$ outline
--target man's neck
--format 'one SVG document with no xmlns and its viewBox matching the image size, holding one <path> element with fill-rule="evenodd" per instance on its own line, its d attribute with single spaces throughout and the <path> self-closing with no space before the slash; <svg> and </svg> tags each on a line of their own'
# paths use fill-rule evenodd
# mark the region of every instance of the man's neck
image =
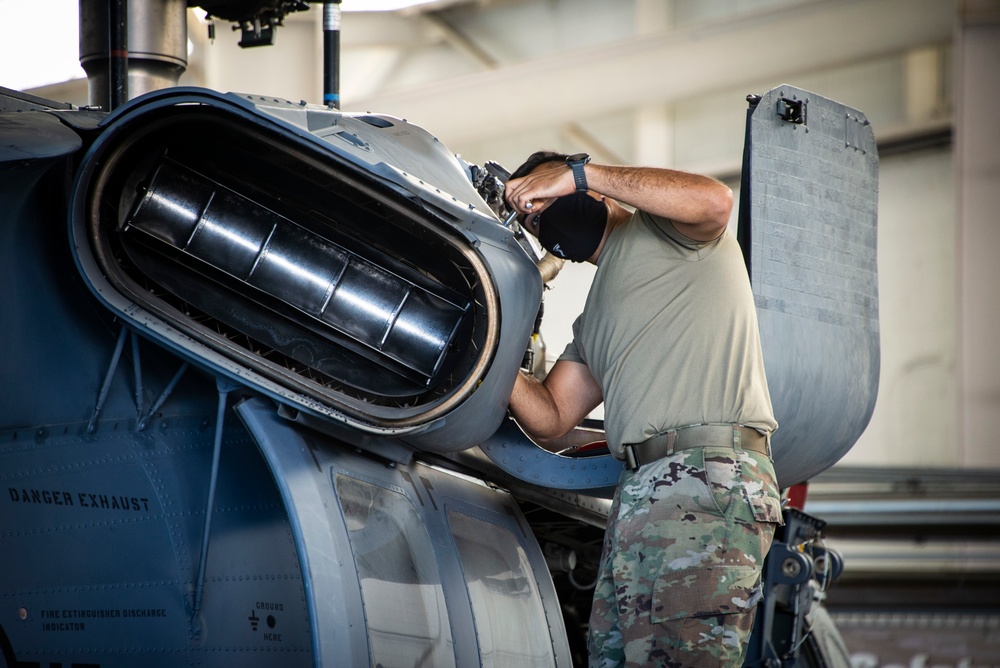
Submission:
<svg viewBox="0 0 1000 668">
<path fill-rule="evenodd" d="M 585 261 L 596 266 L 599 258 L 606 242 L 612 232 L 631 218 L 632 212 L 615 202 L 609 208 L 608 222 L 601 240 L 597 248 L 591 257 Z"/>
</svg>

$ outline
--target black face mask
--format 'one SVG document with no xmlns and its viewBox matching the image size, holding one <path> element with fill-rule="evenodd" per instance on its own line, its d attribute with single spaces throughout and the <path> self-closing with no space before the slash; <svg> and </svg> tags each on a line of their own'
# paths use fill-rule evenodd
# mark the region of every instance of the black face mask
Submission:
<svg viewBox="0 0 1000 668">
<path fill-rule="evenodd" d="M 544 248 L 558 257 L 575 262 L 583 262 L 590 258 L 597 249 L 603 237 L 607 223 L 607 209 L 603 201 L 596 200 L 586 193 L 580 192 L 558 198 L 538 216 L 538 240 Z"/>
</svg>

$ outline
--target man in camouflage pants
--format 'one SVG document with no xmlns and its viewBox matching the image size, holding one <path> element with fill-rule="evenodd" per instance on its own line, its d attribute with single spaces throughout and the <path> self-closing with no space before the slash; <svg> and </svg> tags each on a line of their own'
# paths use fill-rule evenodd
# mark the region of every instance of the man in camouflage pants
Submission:
<svg viewBox="0 0 1000 668">
<path fill-rule="evenodd" d="M 573 325 L 574 339 L 542 382 L 520 373 L 510 399 L 511 411 L 524 430 L 547 449 L 562 448 L 562 438 L 603 400 L 607 444 L 626 464 L 610 513 L 590 625 L 590 666 L 731 666 L 741 664 L 760 592 L 761 567 L 780 516 L 779 495 L 770 458 L 769 437 L 776 427 L 764 372 L 753 299 L 741 251 L 727 225 L 733 198 L 727 186 L 705 176 L 664 169 L 595 165 L 587 157 L 540 152 L 532 155 L 509 179 L 505 198 L 523 217 L 523 225 L 551 252 L 568 260 L 592 262 L 598 267 L 584 311 Z M 635 207 L 634 215 L 619 203 Z"/>
</svg>

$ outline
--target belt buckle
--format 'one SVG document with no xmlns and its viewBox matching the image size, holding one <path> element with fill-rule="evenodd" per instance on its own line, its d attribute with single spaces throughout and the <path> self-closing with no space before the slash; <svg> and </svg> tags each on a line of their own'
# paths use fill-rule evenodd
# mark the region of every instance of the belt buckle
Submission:
<svg viewBox="0 0 1000 668">
<path fill-rule="evenodd" d="M 625 459 L 625 464 L 628 469 L 633 472 L 638 471 L 639 465 L 636 456 L 634 444 L 625 444 L 623 448 Z"/>
</svg>

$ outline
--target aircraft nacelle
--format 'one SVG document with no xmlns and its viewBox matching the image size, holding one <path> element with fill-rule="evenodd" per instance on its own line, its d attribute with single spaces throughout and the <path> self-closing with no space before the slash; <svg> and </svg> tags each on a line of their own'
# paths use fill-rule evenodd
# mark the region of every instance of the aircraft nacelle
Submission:
<svg viewBox="0 0 1000 668">
<path fill-rule="evenodd" d="M 123 321 L 191 361 L 240 384 L 249 385 L 349 440 L 387 438 L 432 451 L 465 450 L 496 431 L 540 301 L 541 280 L 529 252 L 479 197 L 463 164 L 425 130 L 388 116 L 346 114 L 329 108 L 249 95 L 221 95 L 202 90 L 171 89 L 128 104 L 102 122 L 101 133 L 84 158 L 73 196 L 71 224 L 79 266 L 95 294 Z"/>
</svg>

